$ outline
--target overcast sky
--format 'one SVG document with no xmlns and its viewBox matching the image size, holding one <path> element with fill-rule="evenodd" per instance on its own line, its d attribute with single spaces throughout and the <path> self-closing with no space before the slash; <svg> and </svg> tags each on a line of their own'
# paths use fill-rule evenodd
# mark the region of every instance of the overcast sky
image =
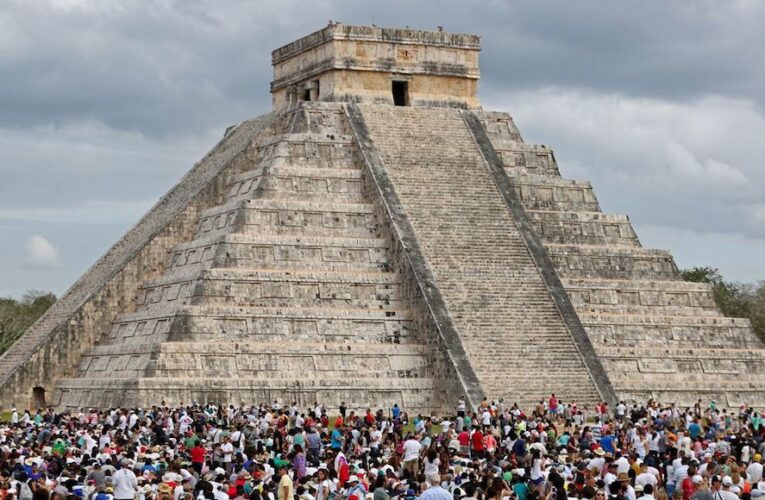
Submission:
<svg viewBox="0 0 765 500">
<path fill-rule="evenodd" d="M 0 0 L 0 295 L 18 296 L 30 288 L 63 292 L 220 138 L 227 126 L 270 110 L 271 50 L 322 27 L 331 19 L 347 23 L 432 29 L 441 24 L 448 31 L 482 35 L 480 98 L 485 109 L 511 112 L 527 142 L 548 144 L 554 149 L 564 177 L 591 180 L 605 212 L 629 214 L 645 246 L 672 249 L 679 266 L 708 265 L 719 267 L 727 278 L 746 281 L 765 280 L 765 31 L 761 30 L 765 1 L 469 1 L 189 0 Z"/>
</svg>

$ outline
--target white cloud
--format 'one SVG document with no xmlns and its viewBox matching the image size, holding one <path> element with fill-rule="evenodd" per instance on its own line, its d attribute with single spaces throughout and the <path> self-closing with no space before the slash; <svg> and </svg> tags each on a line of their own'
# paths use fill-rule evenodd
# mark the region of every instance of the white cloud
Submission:
<svg viewBox="0 0 765 500">
<path fill-rule="evenodd" d="M 26 263 L 29 267 L 38 268 L 43 268 L 52 267 L 58 264 L 58 252 L 55 246 L 44 237 L 37 235 L 33 235 L 27 242 L 27 256 Z"/>
<path fill-rule="evenodd" d="M 604 211 L 625 213 L 645 224 L 735 234 L 765 238 L 765 224 L 756 208 L 765 202 L 765 195 L 760 187 L 765 185 L 765 169 L 760 168 L 765 154 L 765 143 L 758 139 L 765 134 L 765 117 L 754 103 L 746 100 L 710 96 L 687 102 L 681 102 L 561 89 L 547 88 L 538 91 L 488 95 L 482 102 L 487 109 L 501 109 L 512 113 L 526 141 L 549 144 L 554 149 L 564 177 L 592 180 Z"/>
<path fill-rule="evenodd" d="M 751 238 L 738 234 L 685 230 L 674 227 L 647 225 L 638 225 L 636 229 L 644 246 L 671 249 L 680 268 L 687 268 L 697 266 L 710 266 L 719 268 L 726 279 L 735 281 L 748 282 L 763 280 L 765 276 L 765 261 L 761 257 L 765 252 L 765 238 Z"/>
</svg>

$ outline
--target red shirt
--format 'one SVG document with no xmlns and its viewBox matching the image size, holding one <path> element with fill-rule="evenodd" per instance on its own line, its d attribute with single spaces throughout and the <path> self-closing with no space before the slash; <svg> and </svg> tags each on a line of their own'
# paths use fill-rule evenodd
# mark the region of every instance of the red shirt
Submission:
<svg viewBox="0 0 765 500">
<path fill-rule="evenodd" d="M 205 448 L 200 446 L 196 446 L 190 450 L 190 452 L 192 459 L 192 463 L 204 463 L 205 456 L 206 452 Z"/>
<path fill-rule="evenodd" d="M 473 433 L 471 437 L 472 443 L 472 449 L 476 451 L 484 451 L 483 435 L 481 431 L 478 430 Z"/>
<path fill-rule="evenodd" d="M 458 440 L 461 446 L 468 446 L 470 442 L 470 437 L 468 431 L 462 431 L 458 436 Z"/>
<path fill-rule="evenodd" d="M 684 500 L 690 500 L 694 492 L 694 486 L 692 482 L 692 477 L 687 477 L 682 481 L 682 486 L 683 496 Z"/>
</svg>

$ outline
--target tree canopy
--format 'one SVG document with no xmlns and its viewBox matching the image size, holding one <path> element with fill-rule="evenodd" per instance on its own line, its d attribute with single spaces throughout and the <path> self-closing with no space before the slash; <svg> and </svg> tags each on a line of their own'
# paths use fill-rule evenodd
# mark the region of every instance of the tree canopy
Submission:
<svg viewBox="0 0 765 500">
<path fill-rule="evenodd" d="M 713 290 L 715 301 L 725 316 L 748 318 L 752 323 L 754 331 L 765 341 L 765 280 L 755 284 L 738 283 L 726 281 L 718 269 L 710 267 L 692 267 L 681 272 L 683 277 L 686 281 L 706 283 L 710 284 Z"/>
<path fill-rule="evenodd" d="M 20 300 L 0 297 L 0 354 L 6 351 L 24 332 L 30 326 L 56 301 L 56 296 L 50 292 L 34 291 L 28 291 Z"/>
</svg>

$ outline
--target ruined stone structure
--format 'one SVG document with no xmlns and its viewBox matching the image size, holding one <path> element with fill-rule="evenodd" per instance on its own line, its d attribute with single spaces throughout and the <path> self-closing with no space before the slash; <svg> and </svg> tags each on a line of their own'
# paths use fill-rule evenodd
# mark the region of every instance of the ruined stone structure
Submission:
<svg viewBox="0 0 765 500">
<path fill-rule="evenodd" d="M 599 400 L 645 401 L 649 398 L 689 405 L 699 397 L 735 407 L 743 402 L 765 407 L 762 371 L 765 348 L 746 320 L 722 317 L 708 286 L 683 282 L 669 252 L 642 248 L 626 216 L 603 214 L 588 182 L 562 179 L 550 148 L 524 143 L 509 114 L 483 111 L 476 100 L 478 36 L 332 24 L 324 29 L 274 51 L 273 112 L 237 126 L 131 229 L 0 359 L 0 399 L 5 406 L 142 406 L 165 401 L 255 402 L 282 399 L 364 408 L 398 403 L 410 411 L 446 411 L 462 393 L 476 406 L 485 395 L 529 406 L 552 393 L 588 406 Z"/>
</svg>

